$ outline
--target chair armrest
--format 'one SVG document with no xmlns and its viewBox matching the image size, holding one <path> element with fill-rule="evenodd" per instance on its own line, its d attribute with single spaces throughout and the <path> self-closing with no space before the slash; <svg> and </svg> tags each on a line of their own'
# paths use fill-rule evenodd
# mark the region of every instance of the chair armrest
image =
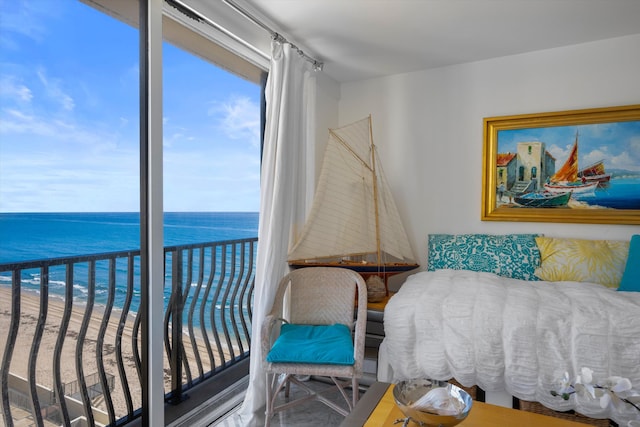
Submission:
<svg viewBox="0 0 640 427">
<path fill-rule="evenodd" d="M 354 330 L 354 355 L 355 363 L 354 367 L 357 376 L 361 376 L 363 371 L 364 353 L 366 334 L 367 312 L 367 291 L 366 284 L 360 275 L 358 278 L 357 282 L 358 294 L 358 300 Z"/>
<path fill-rule="evenodd" d="M 268 314 L 262 324 L 261 333 L 261 337 L 262 359 L 264 360 L 271 349 L 271 348 L 277 337 L 278 336 L 273 336 L 274 331 L 274 327 L 278 321 L 286 322 L 286 320 L 279 318 L 272 314 Z"/>
</svg>

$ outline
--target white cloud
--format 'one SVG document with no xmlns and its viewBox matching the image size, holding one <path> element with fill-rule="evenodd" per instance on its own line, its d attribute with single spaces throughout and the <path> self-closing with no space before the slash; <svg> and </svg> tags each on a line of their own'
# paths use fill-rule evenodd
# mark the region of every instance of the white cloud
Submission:
<svg viewBox="0 0 640 427">
<path fill-rule="evenodd" d="M 242 97 L 232 96 L 229 100 L 223 103 L 217 103 L 214 107 L 209 110 L 209 115 L 218 117 L 220 127 L 230 139 L 249 141 L 254 147 L 258 147 L 260 143 L 260 112 L 259 105 L 247 97 Z"/>
<path fill-rule="evenodd" d="M 4 140 L 21 135 L 31 136 L 38 140 L 46 139 L 51 145 L 58 144 L 62 147 L 77 144 L 88 147 L 93 151 L 97 151 L 114 146 L 120 137 L 111 131 L 101 131 L 91 124 L 78 125 L 71 122 L 53 118 L 43 115 L 29 114 L 16 109 L 5 109 L 0 112 L 0 134 L 4 135 Z"/>
<path fill-rule="evenodd" d="M 629 144 L 629 148 L 630 156 L 634 158 L 638 164 L 639 162 L 640 164 L 640 136 L 635 136 L 630 139 Z"/>
<path fill-rule="evenodd" d="M 607 161 L 606 165 L 616 169 L 622 169 L 634 171 L 640 171 L 640 167 L 637 161 L 632 158 L 626 150 L 619 155 L 612 157 Z"/>
<path fill-rule="evenodd" d="M 52 99 L 60 104 L 64 110 L 70 111 L 74 109 L 75 103 L 72 97 L 65 92 L 62 88 L 62 84 L 61 80 L 57 79 L 51 79 L 47 78 L 46 73 L 44 69 L 40 69 L 36 72 L 39 79 L 44 86 L 47 94 Z"/>
<path fill-rule="evenodd" d="M 555 161 L 563 162 L 568 158 L 572 145 L 572 144 L 568 145 L 564 148 L 562 148 L 555 144 L 551 144 L 553 145 L 548 146 L 547 151 L 557 160 Z"/>
<path fill-rule="evenodd" d="M 13 43 L 24 62 L 0 64 L 4 77 L 0 77 L 0 211 L 125 211 L 139 209 L 139 154 L 137 110 L 130 102 L 122 109 L 116 104 L 122 96 L 138 90 L 139 65 L 131 59 L 128 67 L 109 68 L 109 87 L 96 83 L 93 75 L 83 73 L 84 63 L 78 69 L 62 70 L 53 67 L 46 56 L 38 55 L 38 50 L 58 36 L 50 23 L 66 12 L 59 0 L 0 0 L 2 18 L 0 24 L 0 43 Z M 208 105 L 185 102 L 173 117 L 165 117 L 165 144 L 175 146 L 165 150 L 165 210 L 259 210 L 259 105 L 249 98 L 236 96 L 218 103 L 207 112 Z M 188 101 L 207 99 L 208 93 L 200 85 L 192 90 L 200 92 Z M 20 18 L 16 12 L 6 21 L 6 4 L 11 9 L 30 12 Z M 66 46 L 74 59 L 78 57 L 72 46 Z M 48 14 L 45 9 L 62 9 Z M 57 65 L 67 63 L 64 56 Z"/>
<path fill-rule="evenodd" d="M 618 155 L 611 157 L 610 161 L 606 165 L 610 164 L 612 168 L 617 168 L 634 171 L 640 171 L 640 136 L 634 136 L 629 140 L 625 150 Z"/>
<path fill-rule="evenodd" d="M 260 162 L 259 155 L 255 149 L 248 152 L 237 150 L 220 152 L 216 150 L 212 152 L 192 151 L 177 151 L 167 152 L 164 161 L 164 203 L 166 211 L 182 211 L 186 210 L 203 211 L 257 211 L 259 207 L 260 173 Z"/>
<path fill-rule="evenodd" d="M 29 103 L 33 98 L 33 93 L 29 88 L 20 82 L 18 80 L 15 76 L 2 76 L 0 79 L 0 98 L 6 98 L 22 103 Z"/>
<path fill-rule="evenodd" d="M 163 138 L 163 147 L 173 147 L 177 143 L 183 141 L 191 141 L 195 138 L 186 135 L 187 130 L 183 128 L 178 128 L 170 134 L 167 133 L 169 132 L 165 132 Z"/>
<path fill-rule="evenodd" d="M 22 212 L 45 211 L 57 212 L 72 211 L 121 211 L 138 209 L 139 182 L 137 153 L 125 150 L 112 150 L 97 154 L 88 150 L 45 150 L 34 148 L 41 153 L 27 156 L 21 153 L 4 153 L 0 161 L 0 168 L 3 172 L 3 178 L 0 183 L 0 193 L 2 202 L 0 210 L 4 212 Z"/>
<path fill-rule="evenodd" d="M 593 150 L 583 156 L 582 158 L 585 163 L 584 168 L 589 164 L 592 164 L 604 160 L 606 161 L 612 157 L 612 155 L 609 151 L 607 146 L 603 146 L 598 149 Z M 581 168 L 584 165 L 580 165 Z"/>
</svg>

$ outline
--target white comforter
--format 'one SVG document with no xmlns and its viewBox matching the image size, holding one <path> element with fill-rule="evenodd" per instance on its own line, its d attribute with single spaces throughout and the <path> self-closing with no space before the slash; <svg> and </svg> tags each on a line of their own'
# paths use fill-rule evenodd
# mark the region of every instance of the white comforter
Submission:
<svg viewBox="0 0 640 427">
<path fill-rule="evenodd" d="M 454 377 L 465 386 L 477 385 L 487 391 L 504 390 L 523 400 L 540 402 L 553 409 L 565 411 L 570 409 L 597 418 L 610 418 L 623 425 L 640 414 L 629 405 L 621 405 L 619 409 L 601 409 L 597 401 L 572 397 L 568 402 L 551 395 L 550 390 L 557 390 L 559 381 L 566 370 L 573 376 L 583 367 L 593 368 L 595 380 L 615 375 L 630 378 L 635 390 L 640 390 L 640 293 L 615 291 L 596 284 L 576 282 L 540 282 L 509 279 L 492 274 L 458 270 L 441 270 L 433 272 L 423 272 L 410 276 L 397 294 L 386 305 L 384 321 L 387 357 L 396 380 L 424 377 L 444 380 Z"/>
</svg>

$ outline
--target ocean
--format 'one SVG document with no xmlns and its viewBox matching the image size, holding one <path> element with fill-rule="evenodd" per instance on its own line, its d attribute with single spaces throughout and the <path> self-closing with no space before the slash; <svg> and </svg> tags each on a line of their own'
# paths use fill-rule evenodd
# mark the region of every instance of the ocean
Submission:
<svg viewBox="0 0 640 427">
<path fill-rule="evenodd" d="M 609 183 L 597 187 L 594 192 L 583 194 L 573 194 L 572 197 L 591 206 L 595 206 L 625 210 L 640 210 L 640 179 L 637 177 L 618 177 L 614 176 Z"/>
<path fill-rule="evenodd" d="M 0 213 L 0 264 L 121 251 L 139 250 L 140 226 L 138 213 Z M 170 246 L 251 238 L 256 238 L 258 234 L 258 212 L 203 212 L 173 213 L 164 213 L 164 246 Z M 66 288 L 64 268 L 51 268 L 49 275 L 49 295 L 62 297 Z M 81 302 L 87 298 L 86 265 L 79 264 L 76 268 L 74 279 L 74 301 Z M 38 292 L 40 283 L 39 270 L 26 270 L 21 280 L 21 288 L 26 291 Z M 97 279 L 95 292 L 95 304 L 105 304 L 107 295 L 106 280 Z M 117 280 L 114 307 L 121 308 L 126 294 L 126 280 Z M 136 261 L 133 308 L 139 305 L 139 266 Z M 105 278 L 109 267 L 106 262 L 96 265 L 97 276 Z M 0 276 L 0 286 L 10 287 L 11 275 L 3 272 Z M 165 283 L 165 293 L 167 302 L 172 289 Z M 125 274 L 124 266 L 117 266 L 119 276 Z M 169 264 L 166 274 L 169 279 L 171 273 Z"/>
<path fill-rule="evenodd" d="M 140 226 L 138 213 L 0 213 L 0 264 L 14 262 L 140 249 Z M 170 212 L 164 214 L 164 246 L 168 246 L 256 237 L 258 233 L 258 212 Z"/>
</svg>

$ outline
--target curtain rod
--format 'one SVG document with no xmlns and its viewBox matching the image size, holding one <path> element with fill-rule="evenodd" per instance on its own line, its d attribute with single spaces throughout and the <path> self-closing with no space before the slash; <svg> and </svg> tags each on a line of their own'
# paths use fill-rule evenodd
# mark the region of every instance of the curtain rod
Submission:
<svg viewBox="0 0 640 427">
<path fill-rule="evenodd" d="M 269 59 L 269 56 L 251 44 L 205 16 L 186 4 L 179 0 L 165 0 L 166 3 L 178 10 L 185 15 L 199 22 L 203 22 L 211 26 L 267 59 Z M 286 43 L 290 44 L 292 48 L 296 49 L 300 55 L 313 64 L 314 70 L 319 71 L 323 69 L 323 63 L 313 58 L 306 54 L 294 44 L 290 42 L 280 34 L 276 32 L 242 8 L 230 0 L 221 0 L 235 11 L 243 16 L 270 34 L 273 39 L 282 43 Z"/>
<path fill-rule="evenodd" d="M 268 55 L 261 50 L 229 31 L 225 28 L 185 4 L 179 0 L 163 0 L 168 4 L 186 16 L 198 22 L 203 22 L 226 35 L 264 58 L 267 60 L 271 59 Z"/>
<path fill-rule="evenodd" d="M 221 0 L 231 8 L 270 34 L 274 40 L 281 42 L 290 44 L 295 49 L 307 60 L 312 63 L 315 70 L 318 71 L 322 70 L 324 63 L 304 53 L 303 51 L 280 34 L 273 30 L 267 25 L 258 19 L 246 10 L 241 7 L 231 0 Z"/>
</svg>

